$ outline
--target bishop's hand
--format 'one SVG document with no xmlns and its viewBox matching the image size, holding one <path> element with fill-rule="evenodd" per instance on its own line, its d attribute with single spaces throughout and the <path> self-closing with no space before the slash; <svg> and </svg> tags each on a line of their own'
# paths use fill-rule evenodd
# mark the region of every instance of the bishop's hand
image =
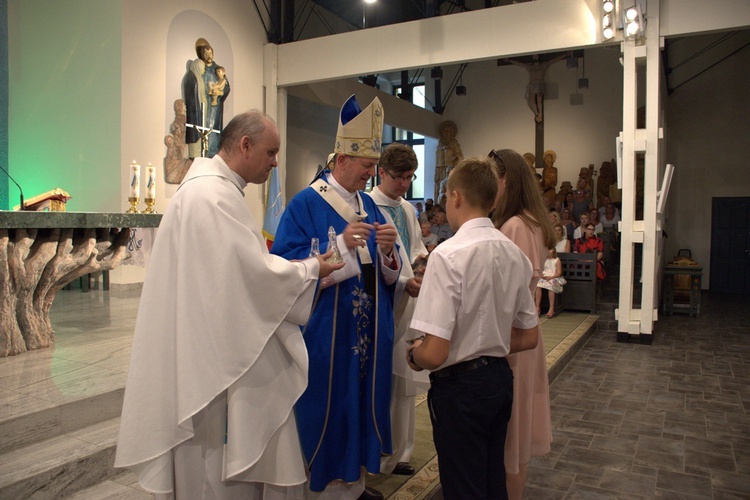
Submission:
<svg viewBox="0 0 750 500">
<path fill-rule="evenodd" d="M 366 242 L 375 226 L 364 222 L 354 222 L 347 225 L 342 234 L 345 244 L 348 249 L 353 249 L 357 247 L 362 247 L 366 246 Z"/>
<path fill-rule="evenodd" d="M 398 235 L 397 230 L 393 224 L 381 224 L 376 222 L 374 225 L 376 233 L 375 238 L 376 242 L 379 246 L 383 254 L 387 256 L 390 255 L 394 247 Z"/>
</svg>

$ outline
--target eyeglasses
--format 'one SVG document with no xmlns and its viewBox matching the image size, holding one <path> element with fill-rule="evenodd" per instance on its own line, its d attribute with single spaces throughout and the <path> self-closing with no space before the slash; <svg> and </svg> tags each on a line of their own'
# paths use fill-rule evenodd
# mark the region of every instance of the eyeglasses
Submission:
<svg viewBox="0 0 750 500">
<path fill-rule="evenodd" d="M 502 164 L 502 161 L 497 153 L 497 152 L 493 149 L 489 152 L 488 157 L 493 159 Z"/>
<path fill-rule="evenodd" d="M 392 174 L 392 173 L 385 169 L 382 170 L 390 177 L 395 180 L 405 181 L 412 182 L 416 180 L 418 175 L 414 174 L 413 174 L 409 176 L 396 176 Z"/>
</svg>

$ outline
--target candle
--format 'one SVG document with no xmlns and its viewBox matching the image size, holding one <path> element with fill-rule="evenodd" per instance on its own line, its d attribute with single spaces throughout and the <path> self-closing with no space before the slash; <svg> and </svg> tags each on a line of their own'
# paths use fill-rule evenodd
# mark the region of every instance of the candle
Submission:
<svg viewBox="0 0 750 500">
<path fill-rule="evenodd" d="M 140 166 L 134 160 L 130 167 L 130 198 L 140 198 Z"/>
<path fill-rule="evenodd" d="M 156 174 L 155 167 L 150 164 L 146 167 L 147 175 L 146 198 L 151 199 L 155 199 L 156 195 Z"/>
</svg>

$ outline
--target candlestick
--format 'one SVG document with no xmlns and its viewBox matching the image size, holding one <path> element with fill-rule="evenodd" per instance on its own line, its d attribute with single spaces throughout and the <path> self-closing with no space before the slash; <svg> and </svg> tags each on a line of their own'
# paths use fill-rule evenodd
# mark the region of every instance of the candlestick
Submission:
<svg viewBox="0 0 750 500">
<path fill-rule="evenodd" d="M 139 198 L 137 197 L 129 197 L 128 200 L 131 206 L 127 209 L 125 213 L 131 214 L 134 213 L 139 213 L 137 209 L 137 206 L 139 202 Z"/>
</svg>

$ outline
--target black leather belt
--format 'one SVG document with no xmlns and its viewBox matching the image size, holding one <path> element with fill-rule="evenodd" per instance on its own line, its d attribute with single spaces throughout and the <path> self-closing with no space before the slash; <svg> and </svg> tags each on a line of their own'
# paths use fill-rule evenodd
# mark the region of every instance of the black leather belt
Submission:
<svg viewBox="0 0 750 500">
<path fill-rule="evenodd" d="M 481 357 L 455 364 L 429 374 L 431 378 L 444 378 L 456 376 L 476 369 L 481 367 L 499 362 L 502 358 L 487 356 L 481 356 Z"/>
</svg>

